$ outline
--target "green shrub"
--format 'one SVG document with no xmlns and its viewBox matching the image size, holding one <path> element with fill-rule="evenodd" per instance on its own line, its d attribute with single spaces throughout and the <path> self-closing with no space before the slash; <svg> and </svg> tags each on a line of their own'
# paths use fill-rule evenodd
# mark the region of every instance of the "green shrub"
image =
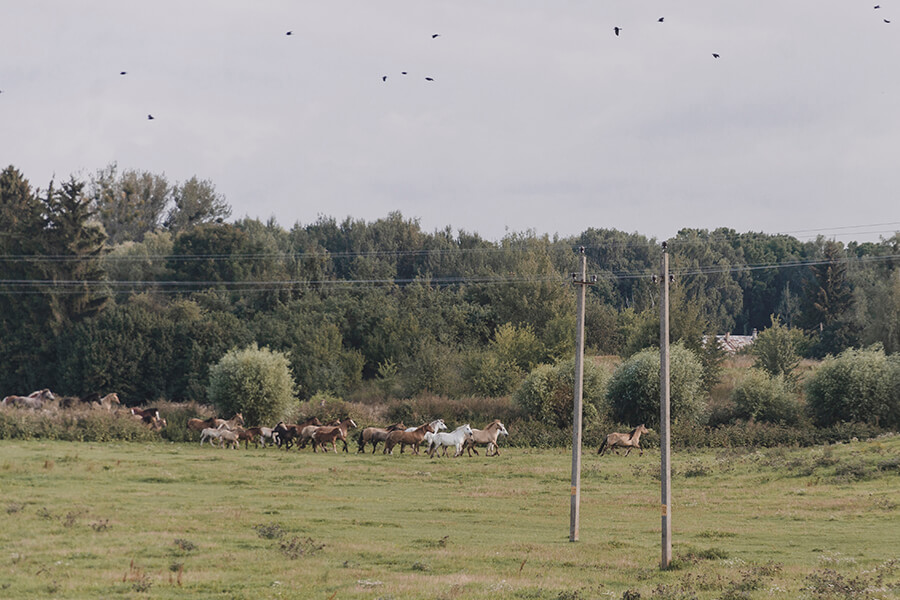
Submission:
<svg viewBox="0 0 900 600">
<path fill-rule="evenodd" d="M 753 368 L 749 370 L 744 378 L 737 384 L 732 393 L 736 416 L 741 419 L 786 424 L 794 424 L 798 421 L 799 413 L 799 405 L 797 400 L 788 388 L 788 384 L 782 376 L 772 376 L 761 370 Z"/>
<path fill-rule="evenodd" d="M 660 412 L 660 358 L 658 349 L 648 349 L 639 352 L 621 364 L 612 376 L 607 389 L 607 397 L 613 420 L 634 426 L 643 423 L 652 428 L 658 428 Z M 672 421 L 691 422 L 701 422 L 703 417 L 702 379 L 703 367 L 695 354 L 678 343 L 670 347 L 670 408 Z"/>
<path fill-rule="evenodd" d="M 900 424 L 900 355 L 886 356 L 880 345 L 867 349 L 848 349 L 836 357 L 827 357 L 807 382 L 807 401 L 816 424 L 823 426 L 833 425 L 842 421 L 870 423 L 890 428 L 897 428 Z"/>
<path fill-rule="evenodd" d="M 116 440 L 129 441 L 150 441 L 159 439 L 159 434 L 151 430 L 125 412 L 113 413 L 102 411 L 83 410 L 59 412 L 36 412 L 13 409 L 0 409 L 0 439 L 43 439 L 69 441 L 103 442 Z"/>
<path fill-rule="evenodd" d="M 575 358 L 552 365 L 541 365 L 532 370 L 513 395 L 513 399 L 528 417 L 560 428 L 571 427 L 574 407 Z M 606 371 L 591 361 L 585 361 L 583 375 L 583 419 L 585 423 L 597 420 L 602 415 L 606 413 L 604 401 L 608 376 Z"/>
<path fill-rule="evenodd" d="M 469 359 L 465 369 L 468 386 L 473 393 L 486 396 L 504 396 L 512 393 L 525 377 L 525 372 L 516 364 L 503 359 L 495 353 L 489 352 L 481 352 Z"/>
<path fill-rule="evenodd" d="M 796 385 L 797 377 L 795 371 L 801 361 L 801 354 L 808 344 L 806 337 L 802 330 L 791 328 L 781 324 L 780 320 L 773 315 L 771 319 L 771 326 L 759 333 L 756 339 L 749 349 L 749 353 L 755 358 L 755 366 L 761 369 L 773 377 L 781 376 L 785 382 L 791 386 Z"/>
<path fill-rule="evenodd" d="M 232 350 L 225 354 L 219 362 L 210 368 L 210 382 L 208 391 L 210 400 L 222 414 L 230 417 L 233 413 L 242 412 L 246 424 L 250 425 L 274 423 L 286 417 L 293 403 L 294 385 L 288 359 L 284 354 L 272 351 L 265 347 L 261 349 L 254 344 L 242 350 Z"/>
</svg>

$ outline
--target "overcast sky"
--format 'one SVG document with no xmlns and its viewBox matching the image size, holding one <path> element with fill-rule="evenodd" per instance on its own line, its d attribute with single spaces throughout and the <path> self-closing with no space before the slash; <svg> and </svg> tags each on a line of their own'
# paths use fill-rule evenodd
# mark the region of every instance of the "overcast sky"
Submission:
<svg viewBox="0 0 900 600">
<path fill-rule="evenodd" d="M 197 177 L 211 180 L 233 208 L 233 217 L 275 218 L 283 227 L 313 222 L 321 215 L 373 220 L 395 211 L 419 220 L 426 232 L 451 226 L 497 241 L 510 231 L 569 236 L 591 227 L 636 231 L 662 240 L 683 227 L 731 227 L 741 231 L 789 232 L 802 238 L 820 232 L 842 239 L 878 239 L 900 228 L 900 0 L 830 0 L 703 0 L 674 3 L 658 0 L 308 0 L 0 1 L 0 168 L 13 164 L 37 187 L 73 174 L 86 179 L 107 164 L 164 174 L 173 182 Z"/>
</svg>

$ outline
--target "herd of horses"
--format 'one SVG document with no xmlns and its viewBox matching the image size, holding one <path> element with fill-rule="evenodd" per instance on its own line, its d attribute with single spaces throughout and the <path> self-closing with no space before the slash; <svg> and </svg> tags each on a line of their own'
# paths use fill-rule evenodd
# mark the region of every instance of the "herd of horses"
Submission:
<svg viewBox="0 0 900 600">
<path fill-rule="evenodd" d="M 278 447 L 287 451 L 294 447 L 301 449 L 311 445 L 314 452 L 327 452 L 330 444 L 332 452 L 339 452 L 337 445 L 340 440 L 343 452 L 348 452 L 349 429 L 358 428 L 353 418 L 348 418 L 324 424 L 315 416 L 299 424 L 278 423 L 275 427 L 244 427 L 243 415 L 238 413 L 228 420 L 212 417 L 205 419 L 189 419 L 187 428 L 200 433 L 200 444 L 237 449 L 242 441 L 247 448 L 251 443 L 258 447 Z M 431 458 L 441 449 L 444 457 L 450 447 L 454 448 L 454 457 L 460 456 L 465 452 L 478 454 L 477 446 L 486 446 L 486 456 L 496 456 L 500 454 L 498 442 L 499 435 L 507 436 L 508 432 L 500 419 L 495 419 L 483 429 L 474 429 L 467 423 L 448 433 L 443 433 L 448 428 L 441 418 L 416 427 L 406 427 L 402 422 L 383 427 L 367 427 L 358 432 L 355 438 L 358 446 L 357 453 L 365 453 L 366 447 L 371 444 L 373 455 L 379 443 L 383 443 L 382 453 L 392 455 L 395 448 L 399 445 L 401 455 L 408 445 L 412 454 L 418 455 L 423 444 L 427 447 L 426 451 Z"/>
<path fill-rule="evenodd" d="M 65 397 L 56 395 L 48 389 L 43 389 L 31 393 L 27 396 L 7 396 L 0 401 L 0 406 L 5 407 L 24 409 L 35 411 L 61 409 L 66 410 L 83 408 L 106 411 L 112 413 L 117 413 L 124 411 L 133 418 L 139 421 L 154 431 L 160 431 L 167 426 L 166 420 L 160 416 L 158 410 L 154 409 L 124 408 L 117 393 L 113 392 L 102 396 L 98 393 L 93 393 L 80 397 Z"/>
<path fill-rule="evenodd" d="M 273 446 L 289 450 L 295 446 L 300 450 L 311 444 L 314 452 L 327 452 L 329 443 L 333 452 L 338 453 L 337 442 L 342 442 L 343 451 L 348 452 L 348 431 L 358 427 L 351 417 L 324 424 L 315 416 L 299 424 L 278 423 L 275 427 L 246 427 L 242 414 L 238 413 L 228 420 L 213 417 L 206 419 L 193 418 L 188 421 L 187 427 L 199 433 L 201 445 L 207 443 L 221 447 L 238 448 L 243 441 L 247 448 L 251 442 L 257 447 Z M 508 430 L 498 418 L 494 420 L 482 429 L 476 429 L 465 423 L 449 433 L 442 418 L 414 427 L 408 427 L 401 422 L 384 427 L 367 427 L 356 433 L 357 453 L 364 453 L 367 445 L 371 445 L 373 455 L 379 443 L 383 443 L 383 454 L 391 454 L 398 444 L 402 455 L 407 445 L 413 454 L 418 455 L 423 443 L 430 458 L 440 450 L 443 457 L 451 447 L 455 458 L 465 453 L 478 455 L 477 446 L 486 446 L 486 456 L 500 455 L 498 440 L 500 436 L 508 436 Z M 7 396 L 0 401 L 0 406 L 39 411 L 53 402 L 66 409 L 78 405 L 113 412 L 122 411 L 120 399 L 115 392 L 105 395 L 93 394 L 80 398 L 59 398 L 48 389 L 42 389 L 25 396 Z M 649 431 L 643 424 L 626 433 L 611 433 L 603 441 L 598 451 L 599 456 L 611 450 L 618 454 L 620 448 L 626 449 L 625 457 L 635 448 L 643 455 L 639 437 Z M 128 408 L 128 414 L 153 430 L 160 431 L 168 425 L 157 409 Z"/>
</svg>

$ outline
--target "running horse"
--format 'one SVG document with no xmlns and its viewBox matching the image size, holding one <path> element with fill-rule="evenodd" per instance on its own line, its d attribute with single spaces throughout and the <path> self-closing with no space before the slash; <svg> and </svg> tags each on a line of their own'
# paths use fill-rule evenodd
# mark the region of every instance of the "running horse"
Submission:
<svg viewBox="0 0 900 600">
<path fill-rule="evenodd" d="M 43 408 L 44 402 L 56 400 L 55 395 L 48 389 L 44 389 L 33 392 L 28 396 L 19 396 L 13 395 L 5 397 L 0 403 L 0 405 L 11 407 L 23 408 L 35 410 Z"/>
<path fill-rule="evenodd" d="M 598 450 L 598 454 L 602 455 L 608 450 L 613 449 L 618 455 L 618 448 L 627 448 L 625 455 L 626 457 L 634 447 L 638 448 L 642 457 L 643 450 L 640 445 L 640 438 L 643 433 L 647 433 L 650 431 L 642 424 L 637 427 L 627 434 L 623 433 L 610 433 L 603 442 Z"/>
<path fill-rule="evenodd" d="M 99 409 L 111 412 L 114 410 L 113 405 L 121 405 L 120 399 L 116 393 L 111 393 L 90 404 L 93 409 Z"/>
<path fill-rule="evenodd" d="M 389 426 L 385 428 L 373 427 L 367 427 L 362 430 L 357 437 L 358 449 L 357 453 L 364 453 L 366 444 L 372 443 L 372 453 L 374 454 L 378 443 L 385 441 L 389 433 L 396 430 L 405 430 L 406 426 L 401 422 Z"/>
<path fill-rule="evenodd" d="M 419 454 L 418 450 L 419 446 L 425 438 L 426 433 L 434 433 L 434 427 L 432 423 L 427 423 L 411 431 L 397 430 L 389 433 L 385 441 L 385 446 L 383 450 L 383 454 L 393 454 L 393 449 L 396 444 L 400 443 L 402 452 L 402 445 L 408 444 L 412 446 L 412 450 L 414 454 Z"/>
<path fill-rule="evenodd" d="M 472 428 L 472 434 L 466 437 L 464 445 L 469 457 L 473 451 L 478 455 L 476 445 L 487 445 L 486 456 L 496 456 L 500 454 L 497 440 L 500 435 L 508 436 L 508 432 L 503 424 L 499 419 L 495 419 L 482 430 Z M 490 453 L 493 447 L 494 453 Z"/>
<path fill-rule="evenodd" d="M 312 437 L 313 449 L 315 453 L 317 444 L 323 449 L 323 453 L 328 451 L 326 445 L 328 442 L 332 443 L 333 451 L 337 454 L 336 443 L 337 438 L 344 441 L 344 451 L 347 452 L 346 436 L 349 428 L 354 428 L 358 425 L 350 418 L 347 418 L 339 422 L 338 426 L 320 426 L 313 432 Z"/>
</svg>

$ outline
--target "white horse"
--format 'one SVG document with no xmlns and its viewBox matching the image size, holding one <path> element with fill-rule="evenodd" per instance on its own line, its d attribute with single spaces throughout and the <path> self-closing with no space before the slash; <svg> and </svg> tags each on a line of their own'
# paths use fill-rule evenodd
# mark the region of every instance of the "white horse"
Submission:
<svg viewBox="0 0 900 600">
<path fill-rule="evenodd" d="M 208 439 L 211 446 L 215 445 L 214 444 L 213 440 L 220 440 L 222 435 L 222 431 L 229 431 L 226 425 L 222 424 L 217 428 L 204 428 L 201 433 L 201 437 L 200 442 L 201 445 Z"/>
<path fill-rule="evenodd" d="M 455 452 L 454 457 L 459 457 L 462 453 L 463 444 L 467 436 L 472 435 L 472 429 L 468 423 L 457 428 L 453 432 L 447 433 L 436 433 L 431 435 L 431 439 L 429 443 L 429 456 L 433 457 L 439 446 L 442 447 L 442 456 L 446 456 L 447 448 L 451 446 L 455 447 Z"/>
</svg>

